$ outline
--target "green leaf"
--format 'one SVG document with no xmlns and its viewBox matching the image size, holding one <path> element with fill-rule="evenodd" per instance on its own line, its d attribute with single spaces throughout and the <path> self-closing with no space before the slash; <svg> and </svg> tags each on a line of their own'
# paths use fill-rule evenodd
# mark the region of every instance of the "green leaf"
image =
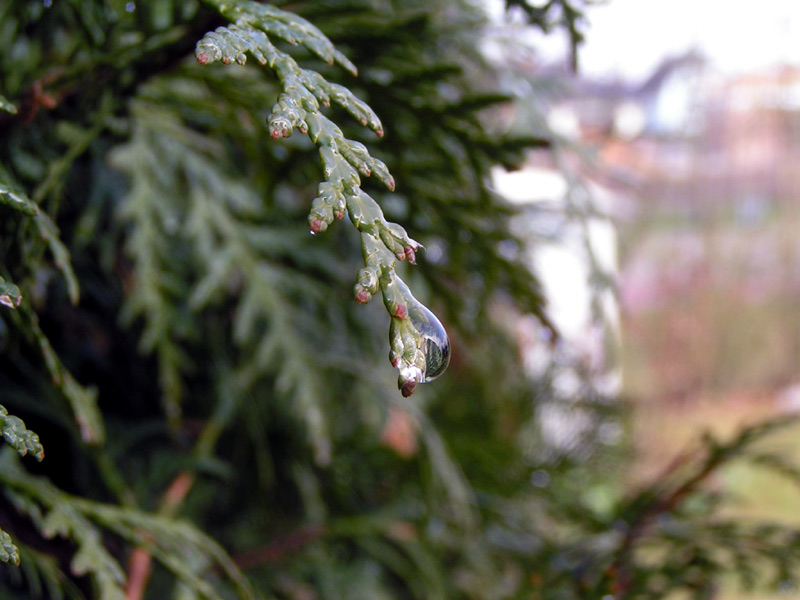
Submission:
<svg viewBox="0 0 800 600">
<path fill-rule="evenodd" d="M 77 382 L 63 364 L 60 358 L 41 328 L 36 314 L 27 304 L 23 304 L 17 314 L 21 320 L 21 326 L 28 335 L 32 337 L 39 348 L 53 382 L 67 400 L 78 424 L 82 440 L 86 443 L 99 445 L 105 441 L 105 433 L 102 416 L 97 405 L 97 391 L 93 388 L 86 388 Z"/>
<path fill-rule="evenodd" d="M 35 216 L 35 222 L 41 237 L 45 240 L 52 255 L 56 266 L 64 278 L 67 288 L 67 292 L 70 299 L 73 304 L 78 304 L 80 293 L 78 281 L 72 267 L 70 254 L 68 249 L 65 244 L 61 241 L 58 229 L 54 222 L 43 212 Z"/>
<path fill-rule="evenodd" d="M 77 587 L 61 569 L 61 565 L 57 557 L 44 551 L 38 551 L 27 545 L 19 544 L 21 569 L 27 584 L 30 598 L 47 598 L 53 600 L 86 600 Z"/>
<path fill-rule="evenodd" d="M 252 44 L 256 44 L 264 38 L 255 34 L 263 32 L 274 35 L 293 45 L 301 44 L 329 64 L 338 63 L 353 74 L 357 75 L 357 69 L 342 53 L 336 50 L 332 42 L 311 23 L 299 16 L 270 5 L 253 2 L 249 0 L 228 2 L 215 0 L 211 2 L 216 5 L 221 14 L 235 23 L 235 28 L 222 28 L 217 30 L 215 35 L 209 34 L 197 47 L 210 50 L 210 60 L 222 60 L 227 63 L 235 60 L 243 62 L 240 56 Z M 260 62 L 265 63 L 256 55 Z"/>
<path fill-rule="evenodd" d="M 365 268 L 376 275 L 386 308 L 392 318 L 390 361 L 400 372 L 398 385 L 406 397 L 412 393 L 417 384 L 434 378 L 425 376 L 426 354 L 431 342 L 421 325 L 407 318 L 406 312 L 411 306 L 436 333 L 438 347 L 446 355 L 431 373 L 441 373 L 449 362 L 449 341 L 438 319 L 413 297 L 409 289 L 395 272 L 396 261 L 406 259 L 415 264 L 415 253 L 420 247 L 399 224 L 387 222 L 379 205 L 361 189 L 360 174 L 368 178 L 373 174 L 393 192 L 396 184 L 385 163 L 371 156 L 364 144 L 346 138 L 339 127 L 320 112 L 320 104 L 327 107 L 333 100 L 358 121 L 382 136 L 384 127 L 372 109 L 343 86 L 326 81 L 319 73 L 301 68 L 293 58 L 276 48 L 266 34 L 276 35 L 292 44 L 302 44 L 328 63 L 338 62 L 356 74 L 355 67 L 333 48 L 333 44 L 305 20 L 274 7 L 249 2 L 215 3 L 222 14 L 237 23 L 208 33 L 197 44 L 195 54 L 199 63 L 206 64 L 217 61 L 245 64 L 249 53 L 276 73 L 282 88 L 268 120 L 272 139 L 290 136 L 296 128 L 319 147 L 325 180 L 318 188 L 319 196 L 313 200 L 308 222 L 312 235 L 323 232 L 347 210 L 355 227 L 361 232 Z M 368 302 L 375 291 L 373 286 L 361 285 L 363 269 L 355 289 L 355 299 L 361 303 Z M 465 101 L 464 112 L 496 103 L 498 96 L 493 95 Z M 384 245 L 388 252 L 376 251 L 373 241 Z"/>
<path fill-rule="evenodd" d="M 4 96 L 0 95 L 0 110 L 13 114 L 17 114 L 17 110 L 16 106 L 7 99 Z"/>
<path fill-rule="evenodd" d="M 39 214 L 39 207 L 22 192 L 14 189 L 0 180 L 0 203 L 28 215 L 35 216 Z"/>
<path fill-rule="evenodd" d="M 142 511 L 95 502 L 75 497 L 61 491 L 46 479 L 35 477 L 24 471 L 11 454 L 0 455 L 0 481 L 11 490 L 12 498 L 20 498 L 19 506 L 26 506 L 45 518 L 33 520 L 47 539 L 57 536 L 75 541 L 77 550 L 71 561 L 71 570 L 77 575 L 90 574 L 99 589 L 101 599 L 125 600 L 125 571 L 104 545 L 102 531 L 97 525 L 104 527 L 130 542 L 144 547 L 169 570 L 202 597 L 214 600 L 221 600 L 222 596 L 216 592 L 206 575 L 216 566 L 228 577 L 243 600 L 254 600 L 255 594 L 248 582 L 222 547 L 192 524 L 166 516 L 148 514 Z M 6 548 L 5 537 L 0 536 L 0 545 Z M 195 567 L 200 565 L 205 567 L 196 572 Z"/>
<path fill-rule="evenodd" d="M 125 578 L 124 570 L 103 545 L 101 532 L 76 507 L 73 499 L 59 490 L 46 479 L 31 476 L 21 468 L 20 463 L 10 453 L 2 453 L 0 457 L 1 462 L 0 477 L 12 499 L 19 498 L 18 506 L 26 506 L 43 516 L 41 520 L 34 518 L 34 523 L 46 538 L 57 536 L 72 540 L 77 546 L 77 550 L 71 561 L 72 570 L 76 575 L 90 574 L 98 587 L 103 599 L 118 600 L 126 600 L 124 588 Z"/>
<path fill-rule="evenodd" d="M 5 280 L 1 275 L 0 277 L 0 303 L 10 308 L 16 308 L 20 305 L 22 298 L 19 288 L 14 284 Z"/>
<path fill-rule="evenodd" d="M 20 456 L 24 456 L 29 452 L 39 461 L 43 460 L 44 456 L 44 450 L 40 442 L 37 434 L 27 429 L 24 422 L 16 416 L 9 415 L 4 406 L 0 405 L 0 430 L 6 443 L 15 448 Z"/>
<path fill-rule="evenodd" d="M 9 535 L 4 531 L 0 530 L 0 561 L 8 563 L 17 566 L 20 564 L 20 555 L 19 550 Z"/>
</svg>

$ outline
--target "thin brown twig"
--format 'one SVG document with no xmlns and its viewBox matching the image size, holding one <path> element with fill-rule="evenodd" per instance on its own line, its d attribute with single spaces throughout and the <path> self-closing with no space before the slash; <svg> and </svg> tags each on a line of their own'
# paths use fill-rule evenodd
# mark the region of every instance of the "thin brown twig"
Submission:
<svg viewBox="0 0 800 600">
<path fill-rule="evenodd" d="M 133 549 L 128 560 L 126 596 L 128 600 L 142 600 L 152 571 L 152 555 L 148 550 L 141 546 Z M 160 504 L 158 512 L 162 514 L 173 514 L 182 503 L 193 485 L 195 480 L 195 474 L 189 471 L 182 471 L 174 479 L 164 494 Z"/>
<path fill-rule="evenodd" d="M 711 452 L 704 462 L 700 465 L 696 472 L 670 492 L 653 500 L 650 504 L 643 508 L 636 519 L 631 523 L 621 543 L 614 562 L 608 571 L 612 579 L 613 594 L 620 599 L 626 598 L 630 583 L 628 570 L 631 553 L 638 540 L 646 534 L 652 524 L 658 516 L 673 510 L 719 467 L 725 462 L 728 456 L 725 452 Z M 690 455 L 680 455 L 669 466 L 661 476 L 663 478 L 673 474 L 685 465 L 690 459 Z"/>
</svg>

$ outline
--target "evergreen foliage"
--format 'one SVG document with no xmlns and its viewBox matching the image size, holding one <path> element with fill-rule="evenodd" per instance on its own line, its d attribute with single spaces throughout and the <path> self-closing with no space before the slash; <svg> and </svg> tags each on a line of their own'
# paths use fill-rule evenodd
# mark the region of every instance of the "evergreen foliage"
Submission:
<svg viewBox="0 0 800 600">
<path fill-rule="evenodd" d="M 538 428 L 538 406 L 553 394 L 550 380 L 528 381 L 500 308 L 511 305 L 513 315 L 535 314 L 547 328 L 542 295 L 508 226 L 515 212 L 489 189 L 490 167 L 517 165 L 526 149 L 550 144 L 541 137 L 498 132 L 483 111 L 508 99 L 494 90 L 478 49 L 483 16 L 470 1 L 300 1 L 281 7 L 248 1 L 17 0 L 0 4 L 0 177 L 0 385 L 3 395 L 0 424 L 9 446 L 0 455 L 0 561 L 0 594 L 9 598 L 287 598 L 542 598 L 659 597 L 677 589 L 704 594 L 731 564 L 747 585 L 764 577 L 751 566 L 762 556 L 783 586 L 796 577 L 798 536 L 788 528 L 726 521 L 702 482 L 729 460 L 742 456 L 796 478 L 794 467 L 758 445 L 776 424 L 749 430 L 728 443 L 709 442 L 707 449 L 633 496 L 616 495 L 608 467 L 618 464 L 623 451 L 588 439 L 573 453 L 548 452 Z M 411 295 L 410 287 L 438 311 L 455 341 L 451 373 L 408 400 L 399 396 L 382 356 L 387 316 L 365 301 L 380 290 L 389 316 L 390 352 L 405 396 L 445 365 L 447 339 L 434 336 L 438 319 Z M 619 405 L 588 392 L 581 402 L 601 422 L 619 420 Z M 347 213 L 359 235 L 330 225 Z"/>
<path fill-rule="evenodd" d="M 394 261 L 407 259 L 413 264 L 420 244 L 410 238 L 404 228 L 385 219 L 383 212 L 374 199 L 361 189 L 360 175 L 368 177 L 373 174 L 393 192 L 396 185 L 385 164 L 371 155 L 363 143 L 345 138 L 340 128 L 320 112 L 320 105 L 330 107 L 332 101 L 341 106 L 363 126 L 367 126 L 380 136 L 384 133 L 380 121 L 370 107 L 341 85 L 331 83 L 315 71 L 300 68 L 294 59 L 274 46 L 266 35 L 271 34 L 293 45 L 301 44 L 328 64 L 338 63 L 357 76 L 357 69 L 318 29 L 305 20 L 273 7 L 252 2 L 229 5 L 221 3 L 217 6 L 223 15 L 236 21 L 235 25 L 218 28 L 204 37 L 197 45 L 196 56 L 200 65 L 216 61 L 246 63 L 246 53 L 252 53 L 262 65 L 267 65 L 275 71 L 282 89 L 268 119 L 271 138 L 289 137 L 295 127 L 319 147 L 326 181 L 320 184 L 308 218 L 311 233 L 316 234 L 326 230 L 335 218 L 341 220 L 347 213 L 360 234 L 365 266 L 360 271 L 355 290 L 356 301 L 365 305 L 380 288 L 390 319 L 391 364 L 401 370 L 398 385 L 404 396 L 410 396 L 418 383 L 432 380 L 443 372 L 449 362 L 450 343 L 438 319 L 412 295 L 408 287 L 396 273 Z"/>
<path fill-rule="evenodd" d="M 23 421 L 17 417 L 10 415 L 4 407 L 0 406 L 0 428 L 2 431 L 3 438 L 7 443 L 17 450 L 20 456 L 25 456 L 29 451 L 39 461 L 43 460 L 44 456 L 44 451 L 37 434 L 27 429 Z"/>
</svg>

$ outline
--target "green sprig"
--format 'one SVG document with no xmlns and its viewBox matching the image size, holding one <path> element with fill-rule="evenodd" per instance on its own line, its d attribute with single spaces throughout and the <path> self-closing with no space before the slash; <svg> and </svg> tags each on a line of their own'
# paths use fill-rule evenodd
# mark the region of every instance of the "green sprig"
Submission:
<svg viewBox="0 0 800 600">
<path fill-rule="evenodd" d="M 0 181 L 0 203 L 11 208 L 31 216 L 35 216 L 39 214 L 39 207 L 22 192 L 15 189 L 2 181 Z"/>
<path fill-rule="evenodd" d="M 0 110 L 7 112 L 11 114 L 16 114 L 17 110 L 16 106 L 6 98 L 0 94 Z"/>
<path fill-rule="evenodd" d="M 6 280 L 0 275 L 0 304 L 10 308 L 16 308 L 20 305 L 22 298 L 19 288 L 14 284 Z"/>
<path fill-rule="evenodd" d="M 16 450 L 20 456 L 25 456 L 29 452 L 39 461 L 43 460 L 44 456 L 44 450 L 40 442 L 37 434 L 32 431 L 27 429 L 23 420 L 13 415 L 9 415 L 7 410 L 0 404 L 0 429 L 4 440 Z"/>
<path fill-rule="evenodd" d="M 212 539 L 190 523 L 133 509 L 86 500 L 65 493 L 45 479 L 32 476 L 23 470 L 12 454 L 0 455 L 0 479 L 13 503 L 27 514 L 46 538 L 61 537 L 74 540 L 77 550 L 71 561 L 72 571 L 78 575 L 87 574 L 91 576 L 104 599 L 125 600 L 126 575 L 119 562 L 106 548 L 103 542 L 102 527 L 112 531 L 124 539 L 147 548 L 157 559 L 181 581 L 208 599 L 221 600 L 205 577 L 198 576 L 177 557 L 182 556 L 196 559 L 207 565 L 206 574 L 217 566 L 235 587 L 241 598 L 252 600 L 255 596 L 248 583 L 226 552 Z M 5 547 L 4 538 L 0 535 L 0 545 Z"/>
<path fill-rule="evenodd" d="M 0 530 L 0 561 L 12 564 L 17 567 L 20 563 L 20 557 L 19 550 L 8 533 L 4 531 Z"/>
<path fill-rule="evenodd" d="M 329 82 L 317 72 L 301 68 L 293 58 L 273 45 L 268 36 L 273 35 L 294 45 L 300 44 L 330 64 L 338 63 L 356 76 L 357 70 L 318 29 L 303 19 L 274 7 L 248 1 L 228 3 L 213 1 L 219 12 L 236 23 L 208 33 L 197 43 L 195 54 L 198 62 L 205 65 L 214 62 L 246 64 L 248 53 L 275 72 L 282 89 L 268 117 L 270 135 L 274 139 L 291 136 L 295 129 L 308 136 L 319 149 L 325 180 L 319 184 L 317 197 L 313 200 L 308 218 L 310 233 L 322 233 L 336 220 L 341 220 L 347 211 L 353 224 L 360 233 L 365 267 L 359 271 L 355 288 L 355 300 L 365 304 L 380 288 L 390 318 L 390 360 L 400 371 L 399 386 L 405 396 L 412 394 L 417 383 L 432 380 L 430 366 L 437 375 L 446 367 L 449 356 L 449 342 L 443 328 L 434 315 L 414 298 L 407 286 L 396 273 L 396 260 L 406 260 L 415 265 L 415 255 L 421 245 L 412 239 L 401 225 L 387 221 L 378 203 L 361 189 L 361 177 L 375 176 L 392 192 L 395 188 L 395 182 L 384 162 L 371 156 L 365 144 L 347 138 L 336 124 L 320 112 L 320 107 L 329 107 L 332 102 L 341 106 L 360 123 L 382 137 L 384 128 L 372 109 L 344 86 Z M 440 339 L 438 361 L 434 366 L 426 356 L 432 349 L 425 328 L 437 329 Z M 418 318 L 409 319 L 411 308 Z"/>
</svg>

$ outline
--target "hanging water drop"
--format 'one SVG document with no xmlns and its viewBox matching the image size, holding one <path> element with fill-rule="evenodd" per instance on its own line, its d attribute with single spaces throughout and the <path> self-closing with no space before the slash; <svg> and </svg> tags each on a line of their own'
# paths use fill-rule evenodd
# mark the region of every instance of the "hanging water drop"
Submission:
<svg viewBox="0 0 800 600">
<path fill-rule="evenodd" d="M 425 358 L 425 365 L 422 382 L 429 382 L 439 377 L 446 369 L 449 364 L 451 350 L 449 338 L 443 326 L 436 316 L 422 304 L 417 302 L 409 307 L 408 317 L 415 328 L 422 336 L 422 344 L 420 348 Z"/>
<path fill-rule="evenodd" d="M 395 311 L 395 316 L 402 322 L 413 341 L 414 358 L 413 362 L 408 362 L 408 358 L 398 364 L 393 360 L 393 364 L 401 367 L 397 385 L 404 397 L 410 396 L 414 391 L 418 383 L 427 383 L 439 377 L 447 368 L 450 358 L 450 341 L 443 326 L 433 313 L 412 297 L 410 302 L 400 310 Z"/>
<path fill-rule="evenodd" d="M 390 360 L 393 366 L 399 369 L 398 386 L 404 396 L 410 396 L 418 384 L 432 381 L 440 376 L 446 369 L 449 363 L 451 350 L 450 342 L 444 327 L 436 316 L 413 296 L 405 283 L 392 270 L 381 274 L 380 286 L 384 297 L 384 303 L 391 317 L 389 332 L 390 342 Z"/>
</svg>

